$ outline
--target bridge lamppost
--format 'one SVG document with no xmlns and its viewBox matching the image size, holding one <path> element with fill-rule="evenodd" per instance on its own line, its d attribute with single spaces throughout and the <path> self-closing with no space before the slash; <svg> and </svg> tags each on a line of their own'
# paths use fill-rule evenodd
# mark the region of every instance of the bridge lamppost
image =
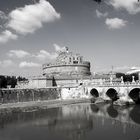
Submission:
<svg viewBox="0 0 140 140">
<path fill-rule="evenodd" d="M 123 76 L 121 76 L 121 84 L 124 84 Z"/>
<path fill-rule="evenodd" d="M 110 84 L 112 84 L 113 80 L 112 74 L 110 77 Z"/>
</svg>

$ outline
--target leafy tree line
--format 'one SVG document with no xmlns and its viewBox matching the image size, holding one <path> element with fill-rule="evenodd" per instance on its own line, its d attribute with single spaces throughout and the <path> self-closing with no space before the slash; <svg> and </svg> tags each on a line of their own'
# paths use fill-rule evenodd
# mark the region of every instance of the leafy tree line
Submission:
<svg viewBox="0 0 140 140">
<path fill-rule="evenodd" d="M 138 73 L 128 74 L 120 73 L 116 73 L 116 78 L 120 78 L 123 77 L 124 82 L 132 82 L 133 78 L 132 78 L 134 75 L 134 79 L 135 81 L 139 80 L 139 74 Z"/>
<path fill-rule="evenodd" d="M 7 88 L 9 85 L 11 88 L 15 88 L 16 84 L 17 86 L 17 81 L 26 81 L 27 79 L 23 77 L 18 76 L 20 77 L 10 76 L 6 76 L 0 75 L 0 88 Z"/>
</svg>

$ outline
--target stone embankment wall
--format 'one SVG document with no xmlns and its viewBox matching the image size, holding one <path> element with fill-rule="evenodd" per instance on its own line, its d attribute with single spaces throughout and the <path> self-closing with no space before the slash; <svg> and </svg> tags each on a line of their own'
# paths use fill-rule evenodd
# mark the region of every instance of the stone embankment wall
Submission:
<svg viewBox="0 0 140 140">
<path fill-rule="evenodd" d="M 61 91 L 61 99 L 75 99 L 86 98 L 90 98 L 90 96 L 89 96 L 87 88 L 86 88 L 83 86 L 77 86 L 79 87 L 69 88 L 62 88 Z"/>
<path fill-rule="evenodd" d="M 4 90 L 0 90 L 0 103 L 13 103 L 22 102 L 37 101 L 49 100 L 58 99 L 60 96 L 61 90 L 57 88 L 43 88 L 41 89 L 14 89 Z"/>
</svg>

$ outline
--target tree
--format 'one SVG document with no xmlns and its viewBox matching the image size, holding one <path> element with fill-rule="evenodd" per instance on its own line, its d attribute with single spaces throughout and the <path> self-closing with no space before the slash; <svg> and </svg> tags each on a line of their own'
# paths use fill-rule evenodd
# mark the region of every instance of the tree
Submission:
<svg viewBox="0 0 140 140">
<path fill-rule="evenodd" d="M 5 76 L 0 76 L 0 88 L 7 88 L 7 80 Z"/>
<path fill-rule="evenodd" d="M 17 86 L 17 81 L 16 77 L 12 76 L 11 81 L 11 88 L 15 88 L 16 84 Z"/>
</svg>

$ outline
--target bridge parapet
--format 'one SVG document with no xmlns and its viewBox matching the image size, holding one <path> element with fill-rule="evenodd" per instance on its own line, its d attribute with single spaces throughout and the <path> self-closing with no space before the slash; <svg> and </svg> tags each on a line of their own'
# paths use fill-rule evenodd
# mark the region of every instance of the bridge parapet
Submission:
<svg viewBox="0 0 140 140">
<path fill-rule="evenodd" d="M 115 86 L 119 87 L 118 86 L 122 87 L 126 87 L 135 86 L 133 87 L 137 86 L 140 86 L 140 85 L 139 81 L 138 83 L 131 83 L 133 82 L 129 83 L 115 83 L 117 82 L 113 83 L 95 83 L 91 81 L 91 82 L 86 83 L 85 85 L 90 86 L 97 86 L 102 87 L 111 86 Z"/>
</svg>

